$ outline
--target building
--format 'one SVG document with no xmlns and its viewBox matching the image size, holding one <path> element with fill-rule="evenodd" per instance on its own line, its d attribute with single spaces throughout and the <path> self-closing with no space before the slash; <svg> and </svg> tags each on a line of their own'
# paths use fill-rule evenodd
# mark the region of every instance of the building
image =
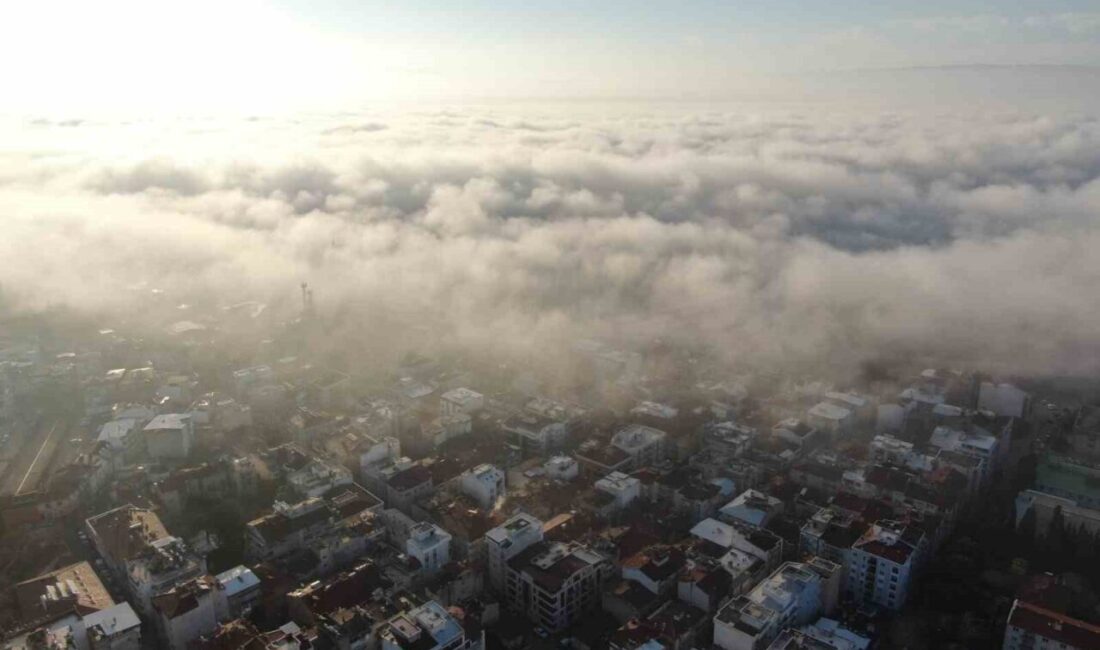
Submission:
<svg viewBox="0 0 1100 650">
<path fill-rule="evenodd" d="M 431 523 L 423 522 L 412 527 L 409 537 L 406 541 L 406 552 L 410 558 L 415 558 L 419 563 L 420 569 L 428 573 L 434 573 L 440 570 L 450 559 L 450 545 L 452 537 L 448 532 Z"/>
<path fill-rule="evenodd" d="M 729 524 L 713 519 L 705 519 L 694 526 L 691 530 L 691 535 L 703 543 L 705 552 L 719 558 L 733 575 L 741 572 L 732 570 L 733 564 L 739 564 L 734 557 L 726 558 L 733 549 L 758 559 L 764 564 L 764 571 L 773 571 L 781 564 L 784 546 L 782 538 L 767 530 L 753 527 L 743 523 Z"/>
<path fill-rule="evenodd" d="M 1044 493 L 1072 500 L 1081 507 L 1100 509 L 1100 465 L 1078 459 L 1050 454 L 1046 454 L 1040 458 L 1036 471 L 1035 490 Z"/>
<path fill-rule="evenodd" d="M 88 562 L 78 562 L 17 584 L 14 589 L 16 600 L 21 618 L 25 621 L 59 617 L 73 613 L 82 616 L 111 607 L 114 603 L 107 589 Z"/>
<path fill-rule="evenodd" d="M 1100 648 L 1100 627 L 1017 599 L 1010 612 L 1006 626 L 1003 650 L 1083 650 Z"/>
<path fill-rule="evenodd" d="M 751 447 L 756 437 L 756 429 L 728 421 L 704 425 L 702 447 L 704 452 L 736 458 L 745 454 Z"/>
<path fill-rule="evenodd" d="M 627 454 L 632 459 L 631 465 L 636 468 L 643 467 L 657 463 L 665 458 L 667 435 L 664 431 L 639 424 L 631 424 L 621 429 L 614 434 L 611 441 L 612 446 Z"/>
<path fill-rule="evenodd" d="M 223 592 L 218 582 L 209 576 L 203 576 L 177 585 L 171 589 L 152 597 L 152 607 L 156 615 L 157 627 L 165 646 L 174 650 L 184 650 L 201 637 L 214 633 L 221 622 L 229 619 Z"/>
<path fill-rule="evenodd" d="M 1015 501 L 1016 525 L 1018 529 L 1029 511 L 1033 511 L 1035 519 L 1034 535 L 1044 536 L 1048 533 L 1055 516 L 1055 512 L 1059 512 L 1063 522 L 1068 530 L 1078 530 L 1091 534 L 1100 534 L 1100 510 L 1079 506 L 1075 501 L 1033 490 L 1025 490 L 1018 495 Z"/>
<path fill-rule="evenodd" d="M 206 560 L 195 555 L 181 539 L 169 536 L 151 543 L 138 555 L 126 563 L 126 585 L 131 596 L 131 601 L 141 613 L 148 614 L 152 612 L 154 596 L 171 589 L 179 583 L 204 575 L 206 571 Z"/>
<path fill-rule="evenodd" d="M 141 446 L 141 437 L 137 432 L 143 421 L 135 418 L 114 419 L 105 423 L 100 427 L 97 437 L 97 442 L 103 443 L 108 451 L 113 465 L 116 469 L 135 459 Z"/>
<path fill-rule="evenodd" d="M 872 640 L 858 634 L 844 627 L 834 620 L 827 618 L 820 618 L 814 625 L 807 625 L 797 629 L 789 628 L 785 630 L 768 646 L 768 650 L 868 650 L 871 646 Z"/>
<path fill-rule="evenodd" d="M 146 453 L 155 460 L 168 461 L 180 461 L 185 459 L 190 452 L 193 445 L 194 433 L 192 417 L 188 414 L 174 413 L 158 415 L 149 422 L 143 430 Z"/>
<path fill-rule="evenodd" d="M 827 433 L 833 435 L 851 430 L 856 421 L 855 413 L 850 409 L 830 401 L 821 401 L 809 409 L 806 416 L 807 422 L 810 426 Z"/>
<path fill-rule="evenodd" d="M 687 559 L 683 549 L 673 546 L 653 546 L 637 553 L 622 562 L 622 578 L 636 582 L 652 593 L 658 595 L 666 595 L 676 589 L 680 572 L 685 568 Z"/>
<path fill-rule="evenodd" d="M 919 527 L 891 521 L 880 521 L 869 528 L 852 546 L 846 582 L 846 593 L 856 601 L 880 606 L 890 610 L 899 610 L 905 603 L 914 571 L 921 561 L 926 544 L 924 533 Z"/>
<path fill-rule="evenodd" d="M 286 474 L 286 480 L 289 485 L 300 498 L 306 499 L 314 497 L 319 497 L 336 487 L 350 485 L 353 481 L 351 472 L 344 467 L 324 462 L 318 459 L 312 459 L 303 466 Z"/>
<path fill-rule="evenodd" d="M 612 566 L 604 557 L 580 544 L 538 542 L 511 558 L 507 564 L 505 601 L 510 607 L 524 613 L 531 622 L 551 631 L 561 630 L 575 622 L 587 612 L 599 605 L 602 586 L 612 571 Z"/>
<path fill-rule="evenodd" d="M 90 543 L 112 571 L 121 576 L 125 573 L 126 563 L 141 553 L 154 542 L 169 537 L 168 532 L 157 515 L 151 510 L 129 505 L 125 505 L 100 514 L 86 520 L 85 527 Z"/>
<path fill-rule="evenodd" d="M 215 577 L 224 595 L 227 608 L 230 618 L 239 618 L 248 615 L 259 602 L 261 595 L 261 583 L 258 577 L 247 567 L 240 565 L 218 574 Z"/>
<path fill-rule="evenodd" d="M 553 456 L 547 462 L 543 464 L 543 469 L 546 476 L 551 479 L 561 481 L 570 481 L 578 476 L 579 470 L 578 462 L 574 458 L 567 456 Z"/>
<path fill-rule="evenodd" d="M 729 523 L 739 521 L 762 529 L 774 517 L 782 513 L 783 509 L 783 502 L 776 498 L 755 490 L 746 490 L 724 506 L 719 509 L 718 518 Z"/>
<path fill-rule="evenodd" d="M 469 496 L 482 508 L 487 510 L 492 509 L 505 494 L 505 475 L 503 471 L 491 464 L 482 464 L 463 473 L 459 478 L 459 484 L 463 492 Z"/>
<path fill-rule="evenodd" d="M 490 584 L 497 593 L 504 594 L 507 574 L 507 564 L 509 560 L 531 546 L 543 540 L 543 523 L 538 519 L 525 513 L 518 513 L 503 524 L 486 532 L 486 544 Z"/>
<path fill-rule="evenodd" d="M 485 400 L 483 395 L 468 388 L 461 387 L 447 391 L 440 396 L 440 416 L 445 417 L 457 414 L 472 415 L 484 408 Z"/>
<path fill-rule="evenodd" d="M 141 646 L 141 623 L 137 615 L 128 603 L 123 603 L 85 616 L 82 621 L 89 650 L 138 650 Z"/>
<path fill-rule="evenodd" d="M 818 439 L 818 429 L 797 418 L 790 418 L 778 422 L 772 429 L 772 435 L 776 438 L 789 442 L 796 446 L 799 450 L 803 451 L 816 443 Z"/>
<path fill-rule="evenodd" d="M 622 509 L 627 507 L 641 496 L 641 481 L 637 478 L 618 472 L 613 472 L 595 482 L 595 488 L 614 497 L 615 509 Z"/>
<path fill-rule="evenodd" d="M 787 562 L 749 592 L 732 600 L 720 610 L 714 618 L 714 644 L 724 650 L 758 650 L 766 647 L 785 628 L 804 625 L 814 621 L 824 609 L 825 582 L 820 574 L 807 564 L 792 562 Z"/>
<path fill-rule="evenodd" d="M 280 501 L 274 503 L 272 512 L 251 521 L 246 526 L 246 556 L 254 560 L 265 560 L 279 558 L 305 547 L 310 540 L 316 539 L 333 527 L 333 513 L 323 499 L 315 497 L 295 504 L 290 504 Z"/>
<path fill-rule="evenodd" d="M 463 626 L 441 605 L 433 600 L 407 611 L 389 620 L 380 634 L 381 650 L 479 650 L 482 646 L 481 638 L 467 639 Z"/>
<path fill-rule="evenodd" d="M 543 453 L 559 446 L 564 440 L 568 432 L 568 427 L 565 421 L 536 413 L 529 410 L 508 418 L 502 424 L 502 429 L 506 432 L 512 434 L 521 448 L 534 453 Z"/>
</svg>

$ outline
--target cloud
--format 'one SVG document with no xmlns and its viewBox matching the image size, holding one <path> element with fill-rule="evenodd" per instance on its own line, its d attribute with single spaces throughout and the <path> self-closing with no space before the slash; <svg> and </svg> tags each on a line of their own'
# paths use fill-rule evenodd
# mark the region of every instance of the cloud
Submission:
<svg viewBox="0 0 1100 650">
<path fill-rule="evenodd" d="M 553 358 L 581 337 L 603 337 L 628 346 L 660 339 L 698 346 L 727 367 L 800 367 L 843 375 L 869 359 L 915 355 L 954 365 L 973 365 L 1017 372 L 1092 372 L 1097 370 L 1100 264 L 1100 123 L 1088 116 L 953 112 L 940 115 L 781 109 L 714 108 L 548 109 L 458 108 L 441 113 L 320 116 L 195 125 L 181 138 L 179 125 L 83 125 L 88 139 L 75 142 L 49 130 L 22 128 L 23 149 L 0 159 L 0 288 L 23 309 L 61 303 L 99 315 L 134 312 L 136 283 L 228 303 L 250 297 L 285 303 L 289 315 L 300 281 L 313 285 L 336 346 L 395 349 L 416 330 L 452 346 Z M 365 141 L 349 125 L 386 124 Z"/>
</svg>

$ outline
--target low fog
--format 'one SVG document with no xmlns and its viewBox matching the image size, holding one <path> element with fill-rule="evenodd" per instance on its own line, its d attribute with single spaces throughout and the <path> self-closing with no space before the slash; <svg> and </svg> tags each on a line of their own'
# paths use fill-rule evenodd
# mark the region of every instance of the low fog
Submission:
<svg viewBox="0 0 1100 650">
<path fill-rule="evenodd" d="M 840 375 L 871 359 L 916 355 L 949 365 L 972 365 L 1011 373 L 1072 374 L 1100 371 L 1100 124 L 1092 117 L 1008 111 L 886 111 L 825 107 L 564 105 L 536 107 L 503 104 L 442 110 L 414 109 L 270 117 L 134 120 L 20 118 L 5 124 L 0 162 L 0 295 L 5 309 L 31 313 L 60 305 L 108 323 L 121 318 L 165 322 L 173 316 L 150 312 L 148 290 L 162 290 L 170 307 L 205 300 L 220 306 L 246 300 L 267 301 L 279 317 L 292 318 L 299 306 L 299 284 L 309 282 L 332 347 L 399 347 L 413 331 L 445 345 L 550 358 L 583 337 L 632 346 L 657 340 L 695 345 L 731 366 L 827 368 Z"/>
</svg>

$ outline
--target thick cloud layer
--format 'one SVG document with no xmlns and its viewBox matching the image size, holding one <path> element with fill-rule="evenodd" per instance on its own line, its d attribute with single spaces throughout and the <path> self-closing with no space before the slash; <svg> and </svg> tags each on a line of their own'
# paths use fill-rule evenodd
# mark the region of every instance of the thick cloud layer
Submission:
<svg viewBox="0 0 1100 650">
<path fill-rule="evenodd" d="M 573 107 L 561 108 L 501 107 L 264 119 L 113 123 L 28 121 L 8 126 L 0 167 L 0 288 L 23 309 L 59 303 L 96 311 L 128 307 L 135 283 L 219 296 L 224 301 L 294 295 L 301 280 L 315 286 L 319 308 L 334 322 L 381 341 L 413 325 L 459 344 L 545 351 L 589 335 L 631 342 L 659 339 L 700 342 L 724 362 L 767 366 L 805 364 L 846 372 L 864 359 L 914 354 L 948 363 L 1024 372 L 1096 371 L 1100 340 L 1100 123 L 1088 116 L 1041 116 L 1006 113 L 919 115 L 790 109 Z"/>
</svg>

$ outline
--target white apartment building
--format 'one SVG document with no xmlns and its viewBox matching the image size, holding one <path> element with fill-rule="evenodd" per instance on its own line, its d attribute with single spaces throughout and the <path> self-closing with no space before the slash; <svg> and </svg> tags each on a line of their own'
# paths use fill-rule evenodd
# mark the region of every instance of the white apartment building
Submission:
<svg viewBox="0 0 1100 650">
<path fill-rule="evenodd" d="M 621 429 L 614 434 L 611 441 L 612 446 L 624 452 L 632 458 L 632 466 L 636 468 L 656 463 L 665 458 L 667 435 L 664 431 L 643 425 L 637 424 L 631 424 Z"/>
<path fill-rule="evenodd" d="M 756 490 L 747 490 L 719 509 L 719 518 L 724 521 L 732 523 L 738 521 L 755 527 L 762 528 L 774 517 L 782 513 L 783 507 L 783 502 L 776 498 Z"/>
<path fill-rule="evenodd" d="M 508 561 L 532 545 L 543 540 L 542 521 L 525 513 L 518 513 L 503 524 L 486 533 L 486 543 L 490 584 L 497 593 L 504 594 Z"/>
<path fill-rule="evenodd" d="M 808 564 L 788 562 L 747 593 L 732 600 L 718 612 L 714 618 L 713 643 L 724 650 L 759 650 L 771 642 L 785 628 L 807 624 L 815 620 L 823 610 L 823 601 L 826 589 L 823 577 Z"/>
<path fill-rule="evenodd" d="M 324 462 L 318 459 L 312 459 L 306 465 L 289 473 L 286 477 L 286 481 L 299 496 L 304 499 L 319 497 L 339 486 L 349 485 L 354 481 L 351 473 L 347 468 L 337 465 Z"/>
<path fill-rule="evenodd" d="M 891 610 L 898 610 L 904 605 L 908 595 L 911 579 L 922 558 L 926 543 L 923 531 L 914 526 L 888 521 L 881 521 L 870 527 L 852 546 L 846 580 L 846 591 L 850 597 L 859 602 L 878 605 Z"/>
<path fill-rule="evenodd" d="M 555 480 L 564 481 L 570 481 L 578 476 L 579 470 L 579 464 L 574 458 L 567 456 L 553 456 L 547 462 L 543 464 L 543 469 L 547 477 Z"/>
<path fill-rule="evenodd" d="M 143 552 L 126 563 L 126 584 L 132 597 L 132 602 L 143 614 L 151 614 L 153 597 L 183 582 L 203 575 L 207 572 L 205 559 L 195 555 L 180 538 L 166 537 L 150 544 Z"/>
<path fill-rule="evenodd" d="M 461 624 L 438 602 L 430 601 L 422 605 L 402 613 L 389 620 L 386 625 L 379 633 L 381 644 L 381 650 L 480 650 L 483 644 L 480 638 L 468 639 Z"/>
<path fill-rule="evenodd" d="M 459 478 L 459 484 L 463 492 L 474 500 L 482 508 L 487 510 L 492 509 L 505 494 L 505 475 L 503 471 L 491 464 L 481 464 L 463 473 Z"/>
<path fill-rule="evenodd" d="M 145 442 L 146 453 L 152 458 L 157 460 L 176 461 L 185 459 L 193 446 L 194 433 L 192 417 L 188 414 L 174 413 L 157 415 L 144 427 L 143 434 Z"/>
<path fill-rule="evenodd" d="M 171 589 L 155 596 L 152 603 L 160 636 L 165 645 L 173 650 L 184 650 L 202 636 L 212 634 L 220 623 L 229 619 L 224 593 L 215 579 L 204 576 L 178 585 Z"/>
<path fill-rule="evenodd" d="M 850 409 L 830 401 L 822 401 L 810 408 L 806 415 L 807 422 L 810 426 L 833 435 L 850 430 L 856 423 L 855 413 Z"/>
<path fill-rule="evenodd" d="M 261 584 L 259 579 L 252 570 L 242 565 L 238 565 L 215 576 L 224 595 L 230 618 L 238 618 L 247 615 L 258 604 L 261 594 Z"/>
<path fill-rule="evenodd" d="M 459 414 L 472 415 L 484 408 L 485 400 L 483 395 L 468 388 L 462 387 L 447 391 L 440 396 L 440 416 L 445 417 Z"/>
<path fill-rule="evenodd" d="M 406 542 L 406 553 L 412 558 L 418 560 L 423 571 L 429 573 L 434 573 L 441 569 L 450 559 L 450 545 L 452 537 L 446 530 L 428 522 L 422 522 L 414 525 Z"/>
<path fill-rule="evenodd" d="M 502 423 L 502 428 L 507 432 L 512 434 L 521 447 L 530 451 L 541 453 L 559 446 L 564 440 L 568 432 L 566 421 L 545 416 L 528 410 L 509 418 Z"/>
<path fill-rule="evenodd" d="M 641 480 L 620 472 L 613 472 L 595 482 L 595 488 L 614 497 L 617 509 L 627 508 L 632 502 L 641 496 Z"/>
</svg>

